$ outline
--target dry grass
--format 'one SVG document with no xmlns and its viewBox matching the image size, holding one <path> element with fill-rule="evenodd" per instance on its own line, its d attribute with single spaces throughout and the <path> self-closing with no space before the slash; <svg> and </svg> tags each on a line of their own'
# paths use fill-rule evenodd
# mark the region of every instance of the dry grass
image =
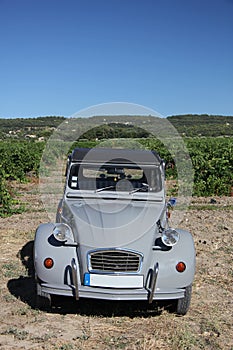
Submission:
<svg viewBox="0 0 233 350">
<path fill-rule="evenodd" d="M 192 231 L 195 241 L 197 253 L 197 268 L 190 311 L 185 317 L 179 317 L 170 313 L 160 305 L 148 310 L 146 303 L 126 303 L 83 300 L 77 303 L 69 299 L 57 299 L 55 308 L 49 313 L 43 312 L 35 309 L 35 299 L 32 271 L 31 253 L 33 242 L 34 231 L 38 224 L 49 220 L 43 211 L 35 189 L 35 185 L 27 184 L 22 188 L 22 197 L 30 210 L 23 214 L 0 220 L 0 237 L 1 241 L 0 260 L 0 275 L 1 279 L 0 294 L 1 309 L 0 318 L 0 350 L 20 349 L 57 350 L 89 349 L 162 350 L 191 350 L 195 349 L 216 350 L 220 349 L 233 350 L 232 310 L 233 274 L 232 269 L 233 247 L 232 241 L 233 217 L 232 212 L 233 198 L 218 198 L 219 210 L 203 209 L 202 205 L 209 204 L 209 199 L 195 199 L 191 208 L 186 214 L 181 226 Z M 222 208 L 227 203 L 228 207 Z"/>
</svg>

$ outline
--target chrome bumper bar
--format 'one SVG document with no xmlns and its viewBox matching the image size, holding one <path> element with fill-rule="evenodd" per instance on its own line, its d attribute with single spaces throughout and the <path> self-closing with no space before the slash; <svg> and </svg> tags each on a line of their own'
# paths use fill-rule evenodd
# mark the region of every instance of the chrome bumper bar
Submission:
<svg viewBox="0 0 233 350">
<path fill-rule="evenodd" d="M 74 295 L 76 300 L 79 300 L 79 291 L 78 284 L 77 271 L 77 267 L 74 257 L 71 262 L 72 273 L 72 277 L 74 290 Z"/>
<path fill-rule="evenodd" d="M 154 266 L 154 267 L 153 271 L 151 268 L 151 274 L 150 272 L 151 277 L 149 283 L 149 287 L 147 288 L 148 292 L 148 301 L 150 305 L 153 302 L 154 294 L 155 291 L 157 278 L 159 270 L 159 266 L 158 261 Z"/>
</svg>

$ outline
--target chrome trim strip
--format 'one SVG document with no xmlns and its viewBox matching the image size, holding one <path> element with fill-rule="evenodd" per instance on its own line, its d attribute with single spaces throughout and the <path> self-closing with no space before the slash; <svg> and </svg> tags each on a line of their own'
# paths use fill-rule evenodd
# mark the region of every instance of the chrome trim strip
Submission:
<svg viewBox="0 0 233 350">
<path fill-rule="evenodd" d="M 129 199 L 133 201 L 142 201 L 154 203 L 159 203 L 163 202 L 163 198 L 162 197 L 154 198 L 150 198 L 150 192 L 145 192 L 146 196 L 142 197 L 141 196 L 136 198 L 134 194 L 128 195 L 128 191 L 127 194 L 126 196 L 124 192 L 124 196 L 119 197 L 116 195 L 115 197 L 111 195 L 107 192 L 103 193 L 104 192 L 93 192 L 93 190 L 88 190 L 87 189 L 88 193 L 83 193 L 83 195 L 69 192 L 66 193 L 66 198 L 71 199 L 79 199 L 77 200 L 83 199 L 87 200 L 88 199 L 101 199 L 116 200 L 121 201 L 119 200 L 125 201 L 125 200 L 129 201 Z M 119 191 L 114 193 L 119 194 Z M 91 193 L 90 194 L 90 195 L 87 194 Z M 138 195 L 138 194 L 139 193 L 135 194 Z"/>
</svg>

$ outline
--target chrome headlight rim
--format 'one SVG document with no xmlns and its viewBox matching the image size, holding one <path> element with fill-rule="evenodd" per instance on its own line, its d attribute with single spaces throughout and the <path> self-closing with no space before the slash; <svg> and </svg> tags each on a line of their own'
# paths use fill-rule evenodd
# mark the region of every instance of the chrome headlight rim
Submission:
<svg viewBox="0 0 233 350">
<path fill-rule="evenodd" d="M 161 239 L 164 245 L 171 247 L 175 246 L 178 242 L 180 238 L 180 234 L 179 233 L 176 229 L 172 228 L 166 228 L 168 229 L 164 229 L 161 234 Z"/>
<path fill-rule="evenodd" d="M 52 232 L 55 239 L 60 242 L 64 243 L 68 241 L 73 240 L 73 236 L 71 228 L 67 224 L 63 223 L 56 223 L 53 229 L 53 232 Z"/>
</svg>

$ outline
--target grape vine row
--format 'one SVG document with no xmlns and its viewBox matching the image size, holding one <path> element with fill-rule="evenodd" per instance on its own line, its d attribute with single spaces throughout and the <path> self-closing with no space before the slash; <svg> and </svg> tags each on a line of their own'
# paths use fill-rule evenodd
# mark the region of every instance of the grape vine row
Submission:
<svg viewBox="0 0 233 350">
<path fill-rule="evenodd" d="M 224 195 L 228 196 L 232 194 L 233 182 L 233 137 L 221 137 L 217 138 L 207 137 L 184 138 L 193 166 L 194 172 L 194 187 L 193 194 L 197 196 L 211 196 L 216 195 L 220 196 Z M 10 191 L 8 185 L 10 181 L 15 180 L 21 182 L 28 181 L 29 176 L 38 176 L 41 157 L 45 146 L 45 142 L 21 141 L 0 141 L 0 152 L 1 156 L 0 165 L 0 216 L 8 216 L 20 209 L 14 204 L 17 204 Z M 156 150 L 167 163 L 167 178 L 176 178 L 177 174 L 174 157 L 159 140 L 148 138 L 136 139 L 144 148 Z M 93 147 L 99 142 L 89 141 L 76 142 L 75 146 L 86 147 Z"/>
</svg>

